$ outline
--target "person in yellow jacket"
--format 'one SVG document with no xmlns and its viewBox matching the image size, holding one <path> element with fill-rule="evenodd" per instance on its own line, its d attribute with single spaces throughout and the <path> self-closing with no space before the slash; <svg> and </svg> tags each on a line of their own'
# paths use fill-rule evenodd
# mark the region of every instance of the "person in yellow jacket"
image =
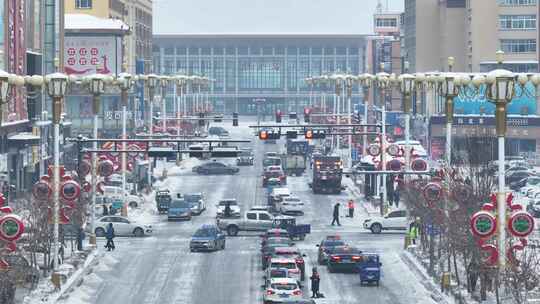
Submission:
<svg viewBox="0 0 540 304">
<path fill-rule="evenodd" d="M 409 226 L 409 237 L 412 243 L 412 244 L 416 244 L 416 240 L 418 236 L 419 230 L 420 219 L 416 217 L 415 221 L 411 222 L 411 223 Z"/>
</svg>

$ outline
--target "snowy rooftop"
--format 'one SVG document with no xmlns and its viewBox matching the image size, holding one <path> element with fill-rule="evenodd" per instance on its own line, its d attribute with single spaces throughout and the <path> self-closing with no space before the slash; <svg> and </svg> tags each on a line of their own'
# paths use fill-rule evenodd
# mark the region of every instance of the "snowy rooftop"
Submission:
<svg viewBox="0 0 540 304">
<path fill-rule="evenodd" d="M 84 14 L 65 14 L 65 26 L 66 30 L 71 31 L 118 31 L 123 32 L 129 30 L 129 26 L 122 21 L 117 19 L 100 18 L 90 15 Z"/>
</svg>

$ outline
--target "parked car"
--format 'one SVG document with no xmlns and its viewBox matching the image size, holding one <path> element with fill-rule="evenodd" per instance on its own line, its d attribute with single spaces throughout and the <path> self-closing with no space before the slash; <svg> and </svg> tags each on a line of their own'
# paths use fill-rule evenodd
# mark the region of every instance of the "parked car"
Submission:
<svg viewBox="0 0 540 304">
<path fill-rule="evenodd" d="M 300 282 L 301 280 L 301 271 L 296 262 L 294 258 L 281 257 L 277 257 L 275 258 L 271 258 L 269 261 L 268 265 L 267 272 L 275 268 L 284 268 L 288 269 L 288 273 L 290 278 L 294 278 L 296 281 Z"/>
<path fill-rule="evenodd" d="M 508 184 L 515 182 L 527 177 L 533 176 L 533 173 L 532 173 L 528 171 L 512 171 L 512 172 L 506 175 L 505 176 L 505 183 Z"/>
<path fill-rule="evenodd" d="M 519 189 L 520 190 L 520 194 L 525 195 L 526 195 L 528 189 L 532 188 L 536 188 L 540 187 L 540 177 L 535 176 L 531 176 L 522 179 L 510 185 L 511 190 L 515 190 Z"/>
<path fill-rule="evenodd" d="M 231 213 L 232 217 L 238 218 L 241 216 L 240 212 L 240 208 L 236 199 L 221 199 L 216 206 L 217 210 L 217 217 L 220 218 L 224 216 L 225 209 L 227 205 L 229 205 L 231 209 Z"/>
<path fill-rule="evenodd" d="M 365 229 L 371 230 L 372 233 L 377 234 L 381 233 L 384 230 L 402 230 L 406 231 L 408 228 L 408 223 L 407 214 L 406 210 L 396 210 L 392 211 L 385 216 L 384 217 L 378 216 L 365 219 L 363 225 Z"/>
<path fill-rule="evenodd" d="M 328 235 L 326 238 L 321 241 L 321 243 L 316 245 L 318 248 L 318 256 L 317 260 L 319 265 L 324 265 L 327 261 L 329 252 L 333 249 L 332 248 L 344 246 L 347 244 L 338 236 L 332 236 L 328 237 Z"/>
<path fill-rule="evenodd" d="M 277 237 L 290 238 L 290 236 L 287 230 L 278 228 L 270 228 L 272 229 L 268 229 L 262 236 L 261 234 L 261 246 L 264 246 L 266 242 L 269 238 Z"/>
<path fill-rule="evenodd" d="M 362 252 L 356 248 L 348 246 L 343 247 L 339 247 L 330 254 L 328 258 L 327 264 L 327 268 L 329 272 L 335 272 L 339 271 L 344 272 L 357 272 L 358 270 L 357 264 L 361 261 L 362 257 L 361 256 Z"/>
<path fill-rule="evenodd" d="M 192 214 L 191 208 L 191 204 L 187 201 L 183 199 L 181 199 L 176 198 L 172 200 L 168 210 L 167 217 L 168 221 L 175 220 L 191 220 Z"/>
<path fill-rule="evenodd" d="M 145 235 L 152 234 L 153 230 L 151 225 L 143 224 L 139 224 L 124 217 L 120 216 L 106 216 L 99 218 L 96 222 L 95 234 L 97 237 L 101 237 L 105 236 L 106 230 L 109 223 L 112 223 L 116 236 L 134 236 L 141 237 Z"/>
<path fill-rule="evenodd" d="M 278 209 L 280 213 L 289 215 L 303 215 L 304 213 L 304 203 L 297 197 L 291 196 L 287 196 L 289 197 L 284 197 L 278 204 L 277 209 Z"/>
<path fill-rule="evenodd" d="M 263 295 L 263 304 L 282 303 L 286 300 L 301 300 L 303 294 L 299 284 L 295 279 L 289 278 L 272 278 L 269 282 Z"/>
<path fill-rule="evenodd" d="M 233 166 L 227 165 L 223 163 L 215 161 L 212 161 L 192 168 L 192 171 L 197 173 L 200 174 L 208 175 L 213 174 L 234 174 L 239 172 L 239 168 Z"/>
<path fill-rule="evenodd" d="M 183 195 L 183 199 L 190 204 L 191 208 L 192 215 L 201 215 L 201 214 L 205 209 L 206 211 L 206 204 L 204 199 L 204 195 L 201 193 L 187 193 Z"/>
<path fill-rule="evenodd" d="M 209 128 L 208 133 L 210 135 L 219 135 L 225 132 L 227 132 L 223 127 L 215 126 Z"/>
<path fill-rule="evenodd" d="M 214 225 L 209 225 L 205 224 L 196 231 L 193 235 L 190 242 L 190 252 L 199 251 L 204 251 L 223 250 L 225 249 L 226 239 L 225 235 Z"/>
<path fill-rule="evenodd" d="M 533 217 L 540 218 L 540 199 L 536 199 L 530 201 L 526 208 L 527 212 L 529 212 Z"/>
</svg>

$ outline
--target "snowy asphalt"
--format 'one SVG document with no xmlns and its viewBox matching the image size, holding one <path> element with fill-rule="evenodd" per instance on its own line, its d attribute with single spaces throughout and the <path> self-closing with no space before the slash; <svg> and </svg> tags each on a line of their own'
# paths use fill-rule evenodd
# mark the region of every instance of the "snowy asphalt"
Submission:
<svg viewBox="0 0 540 304">
<path fill-rule="evenodd" d="M 232 138 L 241 137 L 252 140 L 256 156 L 255 167 L 241 167 L 240 173 L 234 176 L 199 176 L 189 171 L 169 178 L 164 182 L 172 191 L 187 192 L 204 192 L 208 209 L 201 215 L 188 222 L 167 222 L 165 215 L 159 215 L 154 211 L 145 218 L 145 222 L 153 222 L 154 235 L 142 238 L 116 238 L 117 248 L 114 252 L 103 252 L 100 263 L 77 290 L 60 303 L 101 303 L 134 304 L 158 303 L 207 304 L 221 303 L 248 304 L 262 303 L 262 277 L 259 239 L 256 233 L 226 238 L 226 250 L 209 253 L 190 253 L 189 248 L 190 235 L 202 224 L 215 222 L 215 203 L 223 198 L 236 198 L 244 211 L 253 205 L 265 205 L 265 189 L 261 187 L 261 156 L 264 152 L 278 150 L 278 145 L 260 143 L 245 127 L 232 132 Z M 332 206 L 336 200 L 346 201 L 348 197 L 346 191 L 339 195 L 313 195 L 307 184 L 309 177 L 305 173 L 303 177 L 288 177 L 288 187 L 306 203 L 304 216 L 297 217 L 297 223 L 311 223 L 313 232 L 303 241 L 298 241 L 296 245 L 306 254 L 307 272 L 310 273 L 312 267 L 317 266 L 321 275 L 321 291 L 327 296 L 316 303 L 346 304 L 351 303 L 390 304 L 407 303 L 435 303 L 418 279 L 398 255 L 403 247 L 403 233 L 389 232 L 374 236 L 360 226 L 365 216 L 358 207 L 355 219 L 342 218 L 342 227 L 330 226 Z M 373 251 L 381 254 L 383 266 L 381 283 L 379 287 L 360 286 L 358 275 L 328 273 L 325 267 L 317 265 L 317 249 L 315 245 L 326 235 L 340 233 L 345 240 L 364 251 Z M 305 282 L 305 295 L 309 295 L 309 283 Z M 103 240 L 98 240 L 98 247 L 102 250 Z"/>
</svg>

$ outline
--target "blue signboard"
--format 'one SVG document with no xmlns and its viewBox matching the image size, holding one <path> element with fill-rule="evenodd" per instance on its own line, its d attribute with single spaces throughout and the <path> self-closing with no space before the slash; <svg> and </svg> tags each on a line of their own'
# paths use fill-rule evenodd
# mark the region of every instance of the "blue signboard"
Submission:
<svg viewBox="0 0 540 304">
<path fill-rule="evenodd" d="M 460 95 L 454 99 L 454 106 L 456 113 L 465 114 L 481 114 L 481 107 L 485 115 L 493 115 L 495 111 L 495 105 L 487 100 L 484 96 L 483 90 L 477 95 L 482 95 L 479 97 L 473 97 L 473 93 L 471 89 L 470 93 L 471 97 L 469 98 Z M 529 114 L 536 114 L 537 108 L 535 94 L 535 87 L 531 84 L 526 84 L 526 93 L 523 93 L 519 87 L 516 88 L 516 97 L 507 105 L 508 114 L 522 114 L 525 110 Z"/>
</svg>

